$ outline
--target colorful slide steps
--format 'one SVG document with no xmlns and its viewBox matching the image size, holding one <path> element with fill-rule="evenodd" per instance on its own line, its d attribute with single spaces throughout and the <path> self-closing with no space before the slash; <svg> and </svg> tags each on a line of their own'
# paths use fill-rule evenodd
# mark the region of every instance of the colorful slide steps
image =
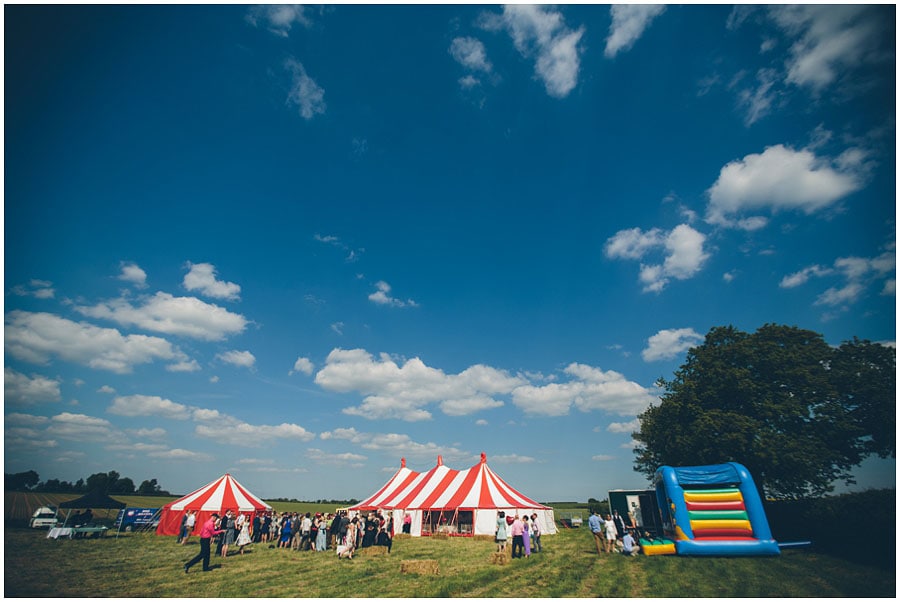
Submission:
<svg viewBox="0 0 900 602">
<path fill-rule="evenodd" d="M 738 463 L 731 462 L 725 464 L 690 467 L 659 467 L 654 478 L 659 508 L 662 514 L 665 535 L 674 541 L 674 553 L 681 555 L 779 555 L 779 546 L 772 537 L 759 494 L 747 469 Z"/>
</svg>

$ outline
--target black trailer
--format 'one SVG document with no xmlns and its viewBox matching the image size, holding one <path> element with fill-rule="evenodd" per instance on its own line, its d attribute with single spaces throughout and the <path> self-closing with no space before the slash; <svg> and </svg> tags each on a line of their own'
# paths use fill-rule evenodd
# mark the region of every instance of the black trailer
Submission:
<svg viewBox="0 0 900 602">
<path fill-rule="evenodd" d="M 656 536 L 662 536 L 663 532 L 662 521 L 655 489 L 645 490 L 610 490 L 608 500 L 612 511 L 617 510 L 627 526 L 631 524 L 632 520 L 641 533 L 647 531 Z"/>
</svg>

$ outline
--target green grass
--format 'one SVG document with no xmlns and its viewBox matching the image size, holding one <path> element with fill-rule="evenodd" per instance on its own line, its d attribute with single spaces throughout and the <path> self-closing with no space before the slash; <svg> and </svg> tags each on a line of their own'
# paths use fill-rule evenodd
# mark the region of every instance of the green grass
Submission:
<svg viewBox="0 0 900 602">
<path fill-rule="evenodd" d="M 175 538 L 139 533 L 75 541 L 46 539 L 46 531 L 7 527 L 5 534 L 5 596 L 12 597 L 544 597 L 894 597 L 896 573 L 802 550 L 787 550 L 778 558 L 715 558 L 598 556 L 588 529 L 565 530 L 556 536 L 543 536 L 544 552 L 503 566 L 488 563 L 494 544 L 481 538 L 397 538 L 391 555 L 357 556 L 352 560 L 340 560 L 331 551 L 322 554 L 294 552 L 256 544 L 245 554 L 213 559 L 214 572 L 204 574 L 195 568 L 186 576 L 179 567 L 199 550 L 196 537 L 188 546 L 177 546 Z M 440 564 L 440 576 L 400 574 L 400 562 L 407 559 L 434 559 Z"/>
</svg>

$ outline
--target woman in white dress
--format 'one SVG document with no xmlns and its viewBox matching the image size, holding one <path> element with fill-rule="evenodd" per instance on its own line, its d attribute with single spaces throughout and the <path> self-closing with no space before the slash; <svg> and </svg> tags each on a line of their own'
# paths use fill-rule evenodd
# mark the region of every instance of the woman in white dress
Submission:
<svg viewBox="0 0 900 602">
<path fill-rule="evenodd" d="M 614 521 L 612 519 L 611 515 L 607 514 L 606 520 L 603 525 L 606 535 L 606 539 L 607 553 L 612 553 L 615 551 L 615 547 L 617 536 L 617 532 Z"/>
<path fill-rule="evenodd" d="M 244 555 L 244 547 L 252 542 L 252 540 L 249 531 L 249 521 L 245 515 L 239 515 L 240 523 L 241 521 L 240 531 L 235 543 L 238 545 L 240 554 Z"/>
</svg>

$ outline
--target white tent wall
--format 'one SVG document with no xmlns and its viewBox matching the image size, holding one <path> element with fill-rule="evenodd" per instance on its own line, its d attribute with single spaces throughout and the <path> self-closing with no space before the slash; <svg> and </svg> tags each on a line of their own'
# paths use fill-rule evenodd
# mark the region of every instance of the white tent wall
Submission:
<svg viewBox="0 0 900 602">
<path fill-rule="evenodd" d="M 496 532 L 498 515 L 500 511 L 504 512 L 506 516 L 525 515 L 531 516 L 536 513 L 542 536 L 544 534 L 556 534 L 557 530 L 552 509 L 526 509 L 507 508 L 503 509 L 485 509 L 475 510 L 474 524 L 474 535 L 494 535 Z"/>
</svg>

